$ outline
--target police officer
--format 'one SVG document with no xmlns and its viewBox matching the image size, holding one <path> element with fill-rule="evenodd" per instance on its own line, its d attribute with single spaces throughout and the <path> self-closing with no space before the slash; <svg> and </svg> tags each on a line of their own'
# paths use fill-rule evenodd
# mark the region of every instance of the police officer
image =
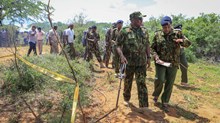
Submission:
<svg viewBox="0 0 220 123">
<path fill-rule="evenodd" d="M 144 27 L 140 26 L 142 25 L 142 19 L 147 15 L 142 15 L 141 12 L 134 12 L 130 15 L 130 19 L 131 23 L 130 26 L 124 27 L 121 31 L 118 37 L 117 42 L 117 50 L 121 60 L 121 64 L 122 63 L 127 65 L 125 73 L 126 74 L 124 82 L 124 94 L 123 92 L 124 99 L 124 103 L 127 107 L 129 105 L 129 101 L 131 97 L 132 82 L 135 74 L 138 92 L 138 95 L 140 111 L 145 111 L 149 110 L 148 107 L 149 106 L 148 101 L 148 94 L 146 84 L 146 66 L 150 67 L 150 55 L 149 40 L 149 36 L 147 31 Z"/>
<path fill-rule="evenodd" d="M 106 33 L 105 38 L 105 43 L 106 47 L 105 45 L 105 50 L 104 59 L 103 57 L 106 67 L 108 68 L 109 61 L 111 56 L 112 48 L 112 42 L 111 41 L 112 37 L 112 33 L 113 31 L 116 27 L 116 23 L 112 23 L 112 27 L 109 29 L 108 30 Z"/>
<path fill-rule="evenodd" d="M 180 46 L 180 63 L 181 77 L 181 85 L 186 87 L 190 87 L 190 85 L 188 83 L 188 77 L 187 73 L 188 69 L 187 71 L 188 67 L 188 63 L 185 55 L 184 48 L 185 47 Z M 179 25 L 174 26 L 174 30 L 179 30 L 179 33 L 182 33 L 182 24 L 177 24 Z"/>
<path fill-rule="evenodd" d="M 161 93 L 163 89 L 163 83 L 164 85 L 164 90 L 161 97 L 163 110 L 164 109 L 167 113 L 168 109 L 168 104 L 171 96 L 172 90 L 176 75 L 179 64 L 180 48 L 180 46 L 187 47 L 191 44 L 190 43 L 189 41 L 186 37 L 182 38 L 178 38 L 177 35 L 178 35 L 178 31 L 173 30 L 172 27 L 172 21 L 170 17 L 166 16 L 162 18 L 161 22 L 162 30 L 155 33 L 151 47 L 152 48 L 154 57 L 156 70 L 156 74 L 154 84 L 154 90 L 153 94 L 155 103 L 157 103 L 158 98 Z"/>
<path fill-rule="evenodd" d="M 119 34 L 121 31 L 123 25 L 123 21 L 122 20 L 118 20 L 117 23 L 117 28 L 113 29 L 112 33 L 111 44 L 112 42 L 113 57 L 113 65 L 115 69 L 116 76 L 117 78 L 119 73 L 120 59 L 116 49 L 117 45 L 117 40 L 116 42 L 118 35 L 119 37 Z"/>
<path fill-rule="evenodd" d="M 91 31 L 87 33 L 86 39 L 88 42 L 88 54 L 87 61 L 91 61 L 90 60 L 92 57 L 92 53 L 94 53 L 97 59 L 100 64 L 100 68 L 105 68 L 105 66 L 104 66 L 101 58 L 101 54 L 100 54 L 98 42 L 100 39 L 99 33 L 96 32 L 97 28 L 95 25 L 91 27 L 93 28 L 92 29 Z"/>
</svg>

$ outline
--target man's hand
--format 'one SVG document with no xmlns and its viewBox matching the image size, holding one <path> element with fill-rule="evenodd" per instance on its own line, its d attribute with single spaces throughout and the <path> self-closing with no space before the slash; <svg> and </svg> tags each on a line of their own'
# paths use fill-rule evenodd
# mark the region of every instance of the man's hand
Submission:
<svg viewBox="0 0 220 123">
<path fill-rule="evenodd" d="M 153 56 L 155 61 L 159 60 L 159 56 L 157 55 L 155 55 Z"/>
<path fill-rule="evenodd" d="M 183 42 L 183 39 L 176 39 L 175 42 L 178 43 Z"/>
<path fill-rule="evenodd" d="M 126 58 L 123 56 L 125 55 L 121 55 L 120 57 L 122 65 L 123 64 L 127 64 L 128 62 Z"/>
<path fill-rule="evenodd" d="M 52 42 L 50 41 L 49 40 L 49 45 L 52 46 Z"/>
</svg>

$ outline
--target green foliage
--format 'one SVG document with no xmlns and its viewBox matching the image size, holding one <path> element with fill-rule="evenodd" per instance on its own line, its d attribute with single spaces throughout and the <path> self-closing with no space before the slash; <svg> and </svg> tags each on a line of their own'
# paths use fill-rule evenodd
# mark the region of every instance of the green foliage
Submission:
<svg viewBox="0 0 220 123">
<path fill-rule="evenodd" d="M 26 92 L 34 90 L 37 86 L 40 86 L 43 81 L 44 83 L 43 76 L 43 75 L 39 73 L 34 70 L 28 68 L 24 63 L 20 62 L 18 62 L 21 75 L 20 77 L 17 71 L 16 67 L 14 63 L 11 63 L 9 68 L 6 67 L 1 69 L 5 76 L 4 75 L 5 84 L 4 82 L 6 89 L 5 87 L 5 92 L 10 92 L 8 93 L 16 94 L 22 92 Z"/>
<path fill-rule="evenodd" d="M 191 50 L 187 48 L 186 47 L 185 52 L 186 58 L 188 62 L 194 63 L 198 60 L 197 59 L 194 52 Z"/>
<path fill-rule="evenodd" d="M 4 18 L 11 21 L 12 22 L 17 22 L 21 24 L 23 24 L 25 20 L 30 21 L 44 20 L 46 17 L 46 13 L 45 8 L 46 10 L 47 5 L 42 2 L 38 0 L 1 0 L 1 4 L 2 8 L 5 12 L 5 14 L 0 17 L 0 19 L 4 19 Z M 52 7 L 51 9 L 53 9 Z"/>
<path fill-rule="evenodd" d="M 41 86 L 57 89 L 55 90 L 59 89 L 61 93 L 69 95 L 72 97 L 74 88 L 75 88 L 75 84 L 71 84 L 60 82 L 58 82 L 52 78 L 49 77 L 31 68 L 22 62 L 18 62 L 21 75 L 20 77 L 18 73 L 14 63 L 11 63 L 9 67 L 2 67 L 0 70 L 4 74 L 4 78 L 5 84 L 4 83 L 5 91 L 6 92 L 10 92 L 13 94 L 15 94 L 19 92 L 25 92 L 44 88 Z M 42 67 L 66 76 L 73 79 L 71 71 L 64 57 L 62 56 L 50 55 L 46 55 L 42 57 L 37 56 L 33 57 L 27 57 L 26 59 L 32 63 Z M 89 68 L 89 63 L 79 59 L 78 61 L 75 60 L 71 61 L 71 66 L 72 64 L 76 75 L 76 77 L 79 83 L 84 85 L 85 81 L 90 79 L 91 75 L 91 72 Z M 81 94 L 81 98 L 82 100 L 86 100 L 87 91 L 89 90 L 88 87 L 83 87 L 83 85 L 81 90 L 79 91 L 83 94 Z"/>
</svg>

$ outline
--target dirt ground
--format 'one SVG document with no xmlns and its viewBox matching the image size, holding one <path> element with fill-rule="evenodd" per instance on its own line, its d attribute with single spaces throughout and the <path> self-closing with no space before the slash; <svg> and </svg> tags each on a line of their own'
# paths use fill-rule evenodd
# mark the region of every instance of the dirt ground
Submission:
<svg viewBox="0 0 220 123">
<path fill-rule="evenodd" d="M 153 68 L 151 71 L 147 71 L 148 76 L 146 81 L 148 89 L 149 105 L 149 109 L 153 110 L 150 112 L 138 113 L 138 101 L 136 83 L 137 82 L 133 81 L 132 94 L 130 102 L 131 103 L 130 107 L 123 106 L 123 81 L 120 96 L 119 106 L 118 109 L 99 122 L 106 123 L 117 123 L 115 122 L 122 123 L 144 123 L 151 122 L 149 123 L 162 122 L 172 122 L 179 123 L 198 122 L 202 123 L 207 122 L 212 122 L 216 123 L 220 121 L 220 109 L 214 107 L 208 101 L 202 100 L 207 98 L 201 94 L 193 91 L 193 88 L 186 88 L 182 87 L 176 82 L 173 89 L 173 93 L 171 99 L 171 104 L 169 108 L 170 112 L 166 113 L 161 110 L 159 105 L 154 106 L 153 99 L 151 95 L 153 91 L 153 87 L 154 75 L 155 72 Z M 109 82 L 109 74 L 113 76 L 113 70 L 105 68 L 103 73 L 96 73 L 95 78 L 96 76 L 95 83 L 96 88 L 100 91 L 94 90 L 92 94 L 93 102 L 90 106 L 84 109 L 86 113 L 87 120 L 93 122 L 105 114 L 112 110 L 115 106 L 118 92 L 119 82 L 120 80 L 118 79 L 114 82 Z M 188 105 L 186 100 L 184 99 L 183 94 L 189 94 L 198 98 L 200 101 L 196 103 L 197 107 L 195 109 L 187 108 L 189 109 L 184 108 L 184 105 Z M 219 95 L 216 95 L 216 99 L 220 97 Z M 82 119 L 81 120 L 82 123 Z"/>
</svg>

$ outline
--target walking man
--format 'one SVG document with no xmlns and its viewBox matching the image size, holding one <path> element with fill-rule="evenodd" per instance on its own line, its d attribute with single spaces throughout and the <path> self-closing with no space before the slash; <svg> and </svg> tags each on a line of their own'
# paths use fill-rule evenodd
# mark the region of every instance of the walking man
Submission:
<svg viewBox="0 0 220 123">
<path fill-rule="evenodd" d="M 185 55 L 184 47 L 180 46 L 180 63 L 181 77 L 181 85 L 185 87 L 190 87 L 190 85 L 188 83 L 188 72 L 187 74 L 188 70 L 187 71 L 188 67 L 188 63 Z M 182 33 L 182 24 L 177 24 L 179 25 L 174 26 L 174 30 L 178 30 L 179 34 L 178 32 L 178 36 L 183 36 Z M 179 37 L 182 38 L 184 37 Z"/>
<path fill-rule="evenodd" d="M 83 32 L 82 43 L 85 48 L 85 51 L 83 56 L 84 60 L 86 60 L 88 56 L 88 41 L 86 40 L 87 32 L 88 34 L 91 30 L 91 27 L 89 27 L 88 30 L 86 30 Z"/>
<path fill-rule="evenodd" d="M 103 57 L 105 64 L 105 66 L 108 68 L 109 61 L 111 56 L 112 48 L 112 40 L 111 42 L 112 38 L 112 33 L 114 29 L 115 27 L 116 29 L 116 23 L 113 23 L 112 26 L 112 28 L 108 29 L 108 30 L 105 36 L 105 50 L 104 59 Z"/>
<path fill-rule="evenodd" d="M 42 54 L 43 42 L 44 36 L 44 32 L 40 29 L 42 28 L 38 27 L 38 31 L 36 35 L 37 37 L 37 42 L 39 54 L 40 56 Z"/>
<path fill-rule="evenodd" d="M 88 42 L 88 54 L 89 52 L 88 56 L 87 61 L 91 61 L 90 60 L 92 57 L 92 53 L 94 53 L 97 59 L 100 64 L 100 68 L 105 68 L 105 66 L 104 66 L 101 58 L 101 54 L 100 54 L 98 42 L 100 39 L 99 33 L 96 32 L 97 28 L 95 25 L 93 27 L 92 25 L 92 30 L 88 33 L 87 34 L 86 39 Z"/>
<path fill-rule="evenodd" d="M 66 39 L 68 47 L 67 48 L 68 51 L 67 51 L 71 59 L 74 59 L 76 56 L 74 45 L 74 29 L 73 31 L 74 26 L 75 25 L 71 24 L 67 27 L 70 27 L 65 31 L 66 35 Z"/>
<path fill-rule="evenodd" d="M 58 54 L 59 53 L 58 44 L 58 40 L 56 36 L 58 36 L 59 39 L 59 36 L 56 30 L 57 30 L 58 27 L 56 26 L 54 26 L 53 29 L 52 28 L 49 32 L 49 43 L 51 48 L 50 51 L 51 54 Z"/>
<path fill-rule="evenodd" d="M 150 65 L 150 56 L 149 39 L 149 35 L 146 29 L 147 28 L 141 27 L 142 23 L 143 17 L 146 17 L 146 15 L 142 15 L 141 12 L 134 12 L 130 15 L 130 19 L 131 23 L 130 26 L 124 27 L 121 31 L 118 37 L 117 42 L 117 50 L 121 60 L 121 63 L 126 64 L 127 64 L 127 66 L 125 71 L 126 77 L 125 75 L 124 86 L 124 94 L 123 92 L 124 100 L 124 104 L 129 107 L 129 101 L 131 97 L 131 94 L 132 84 L 134 76 L 135 76 L 137 85 L 138 96 L 140 111 L 149 111 L 148 106 L 149 106 L 148 101 L 148 93 L 146 85 L 146 68 L 151 66 Z"/>
<path fill-rule="evenodd" d="M 171 96 L 172 90 L 176 75 L 179 64 L 180 50 L 180 46 L 187 47 L 191 44 L 190 43 L 189 40 L 184 36 L 183 38 L 182 36 L 178 37 L 178 31 L 173 30 L 172 27 L 172 21 L 170 17 L 166 16 L 162 18 L 161 22 L 162 30 L 156 32 L 154 37 L 153 39 L 153 43 L 151 47 L 153 51 L 154 61 L 155 59 L 156 74 L 154 84 L 154 90 L 153 94 L 154 98 L 154 102 L 157 103 L 159 95 L 160 95 L 164 86 L 164 90 L 161 97 L 162 105 L 164 111 L 166 112 L 170 111 L 168 109 L 168 104 Z"/>
<path fill-rule="evenodd" d="M 123 21 L 122 20 L 118 20 L 116 24 L 118 25 L 116 25 L 117 29 L 116 27 L 112 32 L 112 36 L 111 41 L 112 45 L 113 57 L 113 64 L 115 71 L 116 76 L 117 78 L 119 74 L 120 64 L 120 57 L 117 51 L 117 38 L 119 35 L 119 34 L 121 31 L 123 25 Z"/>
<path fill-rule="evenodd" d="M 36 31 L 36 26 L 33 25 L 31 29 L 28 33 L 28 37 L 29 45 L 30 46 L 28 51 L 27 55 L 28 57 L 33 49 L 34 54 L 37 55 L 36 46 L 37 41 L 36 36 L 37 32 Z"/>
</svg>

